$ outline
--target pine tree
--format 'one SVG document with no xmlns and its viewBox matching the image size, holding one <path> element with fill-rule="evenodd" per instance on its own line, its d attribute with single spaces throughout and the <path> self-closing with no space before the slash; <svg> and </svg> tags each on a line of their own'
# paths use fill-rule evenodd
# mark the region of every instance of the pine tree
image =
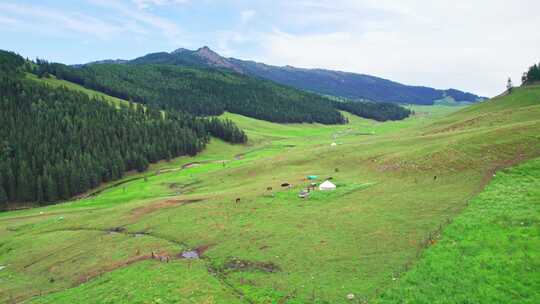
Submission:
<svg viewBox="0 0 540 304">
<path fill-rule="evenodd" d="M 23 161 L 19 169 L 19 175 L 17 181 L 17 199 L 20 201 L 29 202 L 35 200 L 35 182 L 33 181 L 33 177 L 31 172 L 26 162 Z"/>
<path fill-rule="evenodd" d="M 6 191 L 7 189 L 8 200 L 11 201 L 15 201 L 17 196 L 16 180 L 10 167 L 8 166 L 7 170 L 5 174 L 7 180 L 6 182 L 7 186 Z"/>
<path fill-rule="evenodd" d="M 36 180 L 36 196 L 35 201 L 39 203 L 40 203 L 44 202 L 44 198 L 43 185 L 42 178 L 43 177 L 39 176 L 38 177 Z"/>
<path fill-rule="evenodd" d="M 511 78 L 509 77 L 507 81 L 507 85 L 506 86 L 508 93 L 511 93 L 513 89 L 513 84 Z"/>
<path fill-rule="evenodd" d="M 6 209 L 7 207 L 8 197 L 6 192 L 3 186 L 2 180 L 0 178 L 0 209 Z"/>
<path fill-rule="evenodd" d="M 79 176 L 80 180 L 79 181 L 79 187 L 80 185 L 79 192 L 81 193 L 87 191 L 90 187 L 89 175 L 87 171 L 85 170 L 81 172 L 81 173 Z"/>
<path fill-rule="evenodd" d="M 54 202 L 58 199 L 57 186 L 56 182 L 50 177 L 52 176 L 44 176 L 43 181 L 44 186 L 45 184 L 44 190 L 46 201 L 50 202 Z"/>
</svg>

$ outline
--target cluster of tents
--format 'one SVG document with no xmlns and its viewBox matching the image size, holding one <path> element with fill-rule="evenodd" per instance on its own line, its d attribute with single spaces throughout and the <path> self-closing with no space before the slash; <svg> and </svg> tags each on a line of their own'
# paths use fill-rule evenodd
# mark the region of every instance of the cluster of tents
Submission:
<svg viewBox="0 0 540 304">
<path fill-rule="evenodd" d="M 336 189 L 336 185 L 331 182 L 332 181 L 326 180 L 317 187 L 321 191 L 331 191 Z M 317 184 L 312 182 L 309 188 L 301 190 L 298 196 L 301 198 L 305 198 L 309 196 L 312 189 L 313 189 L 314 191 L 317 186 Z M 307 179 L 311 181 L 318 179 L 318 176 L 312 175 L 308 176 L 307 175 Z"/>
</svg>

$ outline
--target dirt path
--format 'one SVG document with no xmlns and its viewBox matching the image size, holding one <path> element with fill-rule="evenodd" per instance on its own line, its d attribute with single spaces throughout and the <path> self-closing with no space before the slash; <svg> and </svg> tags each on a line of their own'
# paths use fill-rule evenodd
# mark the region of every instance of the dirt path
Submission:
<svg viewBox="0 0 540 304">
<path fill-rule="evenodd" d="M 136 222 L 144 216 L 155 212 L 161 209 L 177 207 L 200 202 L 204 200 L 203 198 L 198 198 L 196 199 L 177 199 L 161 200 L 156 203 L 150 204 L 136 208 L 131 210 L 129 218 L 130 222 Z"/>
<path fill-rule="evenodd" d="M 42 233 L 50 233 L 66 231 L 83 231 L 102 232 L 106 234 L 115 233 L 133 237 L 150 237 L 174 244 L 180 247 L 179 253 L 175 254 L 171 254 L 166 252 L 151 252 L 143 254 L 138 254 L 121 261 L 106 265 L 99 269 L 80 275 L 71 286 L 70 288 L 74 288 L 84 283 L 86 283 L 105 274 L 143 261 L 152 260 L 163 263 L 168 263 L 174 260 L 190 259 L 185 256 L 185 252 L 195 252 L 197 255 L 195 259 L 203 261 L 205 264 L 209 274 L 217 279 L 223 286 L 231 291 L 240 301 L 251 304 L 256 303 L 247 297 L 243 291 L 235 287 L 232 283 L 227 280 L 226 274 L 213 268 L 214 262 L 210 257 L 204 255 L 204 253 L 216 244 L 209 244 L 201 245 L 193 249 L 189 249 L 187 243 L 166 237 L 144 232 L 129 232 L 122 226 L 105 229 L 86 227 L 80 227 L 66 228 L 46 231 Z M 27 268 L 51 256 L 71 247 L 78 245 L 77 242 L 40 258 L 23 267 Z M 62 291 L 56 291 L 40 295 L 43 296 Z"/>
</svg>

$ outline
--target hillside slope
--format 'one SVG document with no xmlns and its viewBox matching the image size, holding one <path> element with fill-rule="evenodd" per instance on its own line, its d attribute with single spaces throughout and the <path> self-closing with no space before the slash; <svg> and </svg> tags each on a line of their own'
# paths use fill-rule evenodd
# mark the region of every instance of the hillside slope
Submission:
<svg viewBox="0 0 540 304">
<path fill-rule="evenodd" d="M 172 65 L 129 65 L 107 64 L 91 65 L 75 68 L 59 64 L 40 63 L 40 73 L 50 73 L 58 77 L 113 96 L 166 109 L 182 110 L 197 115 L 219 115 L 227 111 L 276 122 L 288 123 L 295 122 L 317 122 L 329 124 L 346 123 L 341 114 L 335 110 L 331 101 L 321 96 L 305 92 L 266 81 L 227 71 L 180 67 Z"/>
<path fill-rule="evenodd" d="M 384 293 L 376 303 L 523 303 L 540 303 L 540 297 L 540 265 L 537 258 L 540 251 L 540 179 L 540 158 L 514 168 L 498 172 L 494 179 L 481 194 L 471 201 L 470 206 L 461 214 L 439 235 L 434 235 L 432 242 L 436 245 L 426 250 L 420 262 L 410 271 L 404 274 L 392 288 Z"/>
<path fill-rule="evenodd" d="M 335 101 L 323 96 L 280 85 L 273 82 L 224 70 L 201 68 L 189 68 L 166 64 L 138 64 L 134 65 L 98 64 L 73 67 L 39 60 L 38 75 L 52 74 L 58 77 L 113 96 L 159 107 L 163 109 L 171 109 L 189 112 L 195 115 L 219 115 L 226 111 L 275 122 L 285 123 L 302 122 L 313 123 L 338 124 L 347 122 L 337 109 L 350 111 L 357 115 L 382 121 L 389 120 L 399 120 L 409 116 L 411 112 L 397 105 L 365 102 Z"/>
<path fill-rule="evenodd" d="M 459 102 L 476 102 L 480 100 L 479 96 L 454 89 L 442 90 L 419 86 L 409 86 L 385 79 L 368 75 L 320 69 L 308 69 L 296 68 L 291 66 L 279 67 L 256 62 L 223 57 L 207 47 L 203 47 L 194 51 L 183 49 L 179 49 L 170 53 L 164 52 L 150 54 L 131 60 L 94 62 L 89 64 L 111 63 L 111 62 L 136 65 L 145 64 L 163 64 L 193 67 L 209 67 L 226 69 L 245 74 L 271 80 L 277 83 L 320 94 L 329 95 L 352 99 L 369 100 L 381 102 L 392 102 L 414 104 L 432 104 L 439 99 L 450 98 Z"/>
<path fill-rule="evenodd" d="M 420 86 L 411 86 L 369 75 L 321 69 L 306 69 L 289 66 L 282 67 L 267 65 L 260 63 L 235 59 L 230 60 L 237 68 L 250 74 L 277 82 L 317 93 L 353 99 L 364 99 L 382 102 L 387 102 L 432 105 L 435 101 L 449 97 L 459 102 L 478 102 L 481 98 L 474 94 L 461 91 L 455 89 L 441 90 Z"/>
<path fill-rule="evenodd" d="M 351 120 L 349 125 L 293 124 L 282 125 L 229 113 L 223 115 L 245 128 L 250 140 L 247 145 L 233 145 L 211 140 L 208 149 L 194 157 L 183 157 L 152 166 L 146 174 L 136 175 L 87 199 L 31 210 L 0 213 L 0 265 L 6 266 L 0 273 L 0 301 L 28 301 L 32 303 L 176 303 L 351 303 L 347 295 L 352 294 L 357 302 L 372 302 L 385 290 L 393 286 L 420 259 L 425 248 L 444 227 L 468 208 L 470 200 L 480 193 L 496 171 L 514 164 L 540 156 L 540 87 L 518 88 L 510 95 L 466 108 L 434 106 L 414 107 L 416 115 L 405 120 L 382 123 L 346 115 Z M 309 185 L 308 175 L 319 175 L 318 183 L 331 178 L 338 190 L 330 192 L 313 191 L 307 199 L 298 198 L 298 193 Z"/>
</svg>

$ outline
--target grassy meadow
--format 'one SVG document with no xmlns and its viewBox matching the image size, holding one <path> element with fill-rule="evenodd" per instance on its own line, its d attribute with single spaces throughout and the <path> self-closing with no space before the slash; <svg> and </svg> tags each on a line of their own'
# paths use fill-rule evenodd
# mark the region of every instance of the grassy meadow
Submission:
<svg viewBox="0 0 540 304">
<path fill-rule="evenodd" d="M 510 95 L 464 108 L 453 106 L 414 107 L 416 115 L 403 121 L 380 123 L 348 115 L 351 124 L 332 126 L 313 124 L 275 124 L 228 113 L 224 115 L 246 131 L 250 139 L 248 144 L 235 146 L 213 139 L 205 151 L 192 158 L 180 158 L 156 164 L 143 174 L 130 174 L 120 183 L 104 185 L 88 197 L 48 207 L 0 213 L 0 266 L 0 302 L 13 303 L 292 303 L 438 302 L 458 302 L 469 294 L 475 300 L 490 292 L 490 288 L 457 290 L 462 283 L 477 284 L 479 275 L 484 274 L 493 282 L 507 286 L 516 283 L 527 299 L 535 299 L 530 285 L 501 276 L 502 271 L 518 276 L 532 266 L 531 284 L 537 284 L 538 246 L 522 241 L 538 229 L 538 218 L 530 214 L 537 209 L 538 191 L 524 191 L 538 184 L 539 161 L 499 174 L 486 191 L 477 197 L 496 171 L 540 156 L 540 90 L 539 86 L 517 89 Z M 339 187 L 333 193 L 316 192 L 306 199 L 297 198 L 297 193 L 309 184 L 307 175 L 319 175 L 318 183 L 329 177 Z M 201 254 L 199 259 L 179 258 L 180 253 L 194 249 Z M 152 251 L 171 258 L 168 263 L 149 258 Z M 504 259 L 506 250 L 513 250 L 516 264 L 509 265 Z M 470 273 L 464 282 L 456 275 L 469 266 Z M 452 283 L 444 283 L 446 269 L 453 272 Z M 446 288 L 450 288 L 437 299 L 435 291 Z M 490 251 L 496 270 L 490 269 Z M 519 303 L 521 293 L 509 300 Z M 284 182 L 292 184 L 291 188 L 279 186 Z"/>
<path fill-rule="evenodd" d="M 426 250 L 418 264 L 409 272 L 404 275 L 395 286 L 383 294 L 379 303 L 540 303 L 540 236 L 538 232 L 540 228 L 540 159 L 535 159 L 517 167 L 499 171 L 483 192 L 472 200 L 470 206 L 461 214 L 439 235 L 434 236 L 435 245 Z"/>
</svg>

